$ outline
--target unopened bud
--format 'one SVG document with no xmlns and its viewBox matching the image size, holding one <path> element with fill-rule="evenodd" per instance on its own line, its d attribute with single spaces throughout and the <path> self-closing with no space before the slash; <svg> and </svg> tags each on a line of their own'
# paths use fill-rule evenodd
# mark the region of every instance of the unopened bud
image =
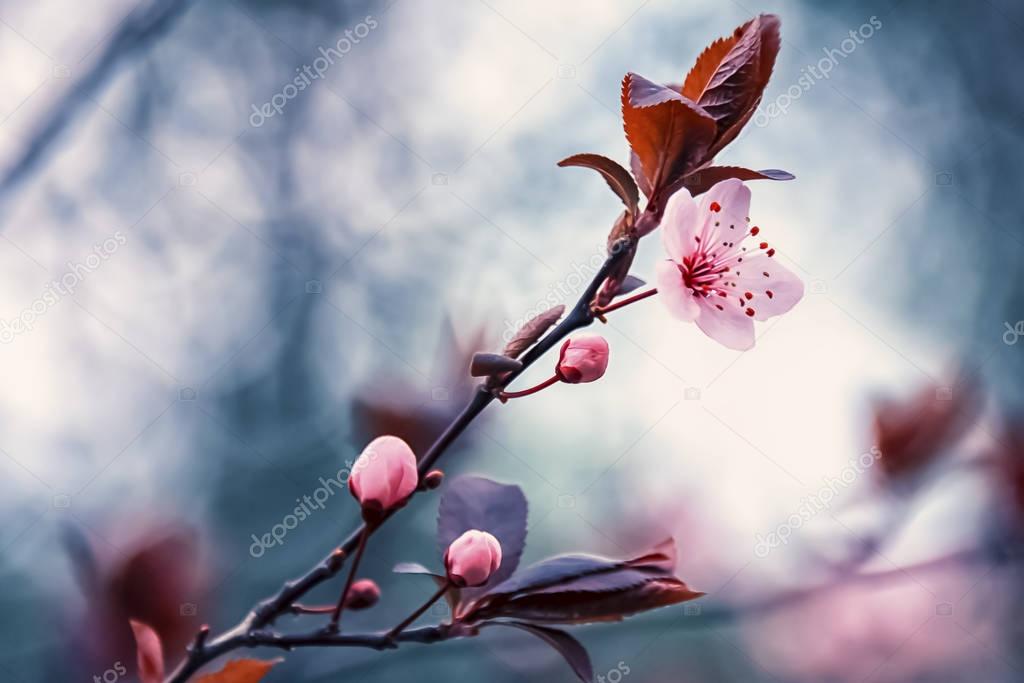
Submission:
<svg viewBox="0 0 1024 683">
<path fill-rule="evenodd" d="M 491 533 L 478 530 L 469 530 L 452 542 L 446 552 L 444 559 L 447 574 L 452 583 L 458 587 L 483 585 L 501 564 L 502 550 L 499 542 Z"/>
<path fill-rule="evenodd" d="M 428 490 L 433 490 L 438 488 L 443 483 L 444 475 L 443 471 L 439 469 L 434 469 L 426 474 L 423 481 L 424 487 Z"/>
<path fill-rule="evenodd" d="M 371 579 L 361 579 L 354 582 L 346 595 L 345 604 L 346 608 L 354 610 L 360 610 L 369 608 L 375 605 L 380 598 L 381 592 L 377 584 Z"/>
<path fill-rule="evenodd" d="M 556 371 L 561 381 L 569 383 L 583 383 L 595 381 L 603 376 L 608 365 L 609 349 L 607 341 L 602 337 L 598 335 L 587 334 L 572 338 L 566 341 L 561 348 L 560 355 Z"/>
<path fill-rule="evenodd" d="M 416 457 L 407 443 L 398 437 L 388 435 L 376 438 L 366 447 L 353 466 L 348 482 L 351 493 L 360 502 L 365 516 L 367 512 L 385 512 L 402 505 L 414 491 L 417 481 Z"/>
</svg>

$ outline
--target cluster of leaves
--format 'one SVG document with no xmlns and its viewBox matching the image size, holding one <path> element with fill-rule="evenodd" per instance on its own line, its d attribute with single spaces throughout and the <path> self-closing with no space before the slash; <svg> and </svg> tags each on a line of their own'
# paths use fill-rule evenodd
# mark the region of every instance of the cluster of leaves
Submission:
<svg viewBox="0 0 1024 683">
<path fill-rule="evenodd" d="M 693 195 L 701 194 L 716 183 L 729 178 L 785 180 L 794 178 L 788 172 L 771 169 L 757 171 L 742 167 L 713 165 L 714 157 L 737 137 L 755 112 L 769 80 L 780 45 L 778 16 L 761 15 L 736 28 L 731 36 L 716 40 L 701 53 L 682 85 L 660 85 L 634 73 L 627 73 L 622 82 L 621 100 L 624 129 L 630 148 L 632 173 L 613 160 L 596 154 L 578 154 L 560 161 L 559 166 L 584 166 L 598 171 L 626 207 L 610 232 L 609 247 L 625 236 L 638 238 L 654 230 L 659 225 L 668 197 L 683 187 Z M 611 274 L 596 303 L 602 306 L 621 293 L 631 259 L 626 259 L 620 272 Z M 641 191 L 648 201 L 642 212 L 640 208 Z"/>
<path fill-rule="evenodd" d="M 441 499 L 436 536 L 440 553 L 456 538 L 469 529 L 485 530 L 496 537 L 504 550 L 501 565 L 484 586 L 451 590 L 446 594 L 454 621 L 478 628 L 494 626 L 513 627 L 535 635 L 559 652 L 583 681 L 593 680 L 592 666 L 586 650 L 572 635 L 551 625 L 618 621 L 627 616 L 697 598 L 704 594 L 693 590 L 673 574 L 676 559 L 674 542 L 669 539 L 642 556 L 621 560 L 583 554 L 557 555 L 517 572 L 527 537 L 527 502 L 520 488 L 476 476 L 462 476 L 453 481 Z M 445 582 L 444 572 L 434 572 L 418 563 L 397 564 L 395 572 L 428 575 L 440 586 Z"/>
<path fill-rule="evenodd" d="M 755 171 L 745 167 L 713 165 L 714 157 L 738 136 L 755 112 L 769 81 L 780 46 L 780 21 L 776 15 L 763 14 L 736 28 L 731 35 L 714 41 L 701 54 L 681 85 L 660 85 L 632 72 L 623 78 L 621 97 L 623 126 L 630 149 L 632 173 L 617 162 L 596 153 L 575 154 L 559 162 L 562 167 L 580 166 L 598 171 L 625 206 L 608 236 L 608 248 L 629 248 L 631 252 L 607 278 L 594 303 L 600 307 L 644 284 L 642 280 L 629 275 L 637 240 L 657 228 L 670 195 L 683 188 L 697 196 L 727 178 L 785 180 L 794 178 L 789 172 L 773 169 Z M 564 306 L 555 306 L 526 323 L 500 354 L 480 353 L 473 357 L 471 376 L 490 377 L 493 384 L 522 367 L 516 358 L 533 344 L 564 314 Z M 641 211 L 641 192 L 648 202 Z"/>
</svg>

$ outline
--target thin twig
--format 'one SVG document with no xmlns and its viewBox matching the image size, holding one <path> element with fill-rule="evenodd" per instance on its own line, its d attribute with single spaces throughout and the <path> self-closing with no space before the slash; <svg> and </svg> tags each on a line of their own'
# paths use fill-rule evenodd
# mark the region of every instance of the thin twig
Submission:
<svg viewBox="0 0 1024 683">
<path fill-rule="evenodd" d="M 346 582 L 332 614 L 328 629 L 334 631 L 338 631 L 340 620 L 347 597 L 355 578 L 360 562 L 365 551 L 368 538 L 372 532 L 372 527 L 368 525 L 364 524 L 359 541 Z"/>
<path fill-rule="evenodd" d="M 437 592 L 431 596 L 428 600 L 410 615 L 391 630 L 388 634 L 389 638 L 394 639 L 400 634 L 449 590 L 452 585 L 450 581 L 445 581 L 439 588 Z"/>
<path fill-rule="evenodd" d="M 595 316 L 604 322 L 603 316 L 608 313 L 657 294 L 658 292 L 657 287 L 652 289 L 609 304 L 605 306 L 595 307 L 594 312 Z"/>
<path fill-rule="evenodd" d="M 498 395 L 499 400 L 503 402 L 507 401 L 508 399 L 524 397 L 534 394 L 560 381 L 561 377 L 557 374 L 539 384 L 524 390 L 512 392 L 501 391 Z"/>
<path fill-rule="evenodd" d="M 631 255 L 634 238 L 624 238 L 613 245 L 607 258 L 571 311 L 561 322 L 521 357 L 522 367 L 510 373 L 494 388 L 480 386 L 473 394 L 466 406 L 420 459 L 418 469 L 420 480 L 434 468 L 436 462 L 484 409 L 510 384 L 546 353 L 574 331 L 590 325 L 595 319 L 592 307 L 593 300 L 608 275 L 624 259 Z M 300 578 L 287 582 L 275 596 L 261 602 L 236 626 L 212 640 L 204 647 L 193 650 L 166 679 L 166 683 L 185 683 L 189 677 L 207 663 L 228 652 L 243 647 L 249 647 L 254 633 L 265 633 L 264 629 L 312 589 L 335 576 L 343 565 L 337 550 Z M 357 547 L 367 525 L 363 524 L 349 534 L 339 548 L 342 553 L 341 559 L 351 554 Z M 386 512 L 372 531 L 377 530 L 395 511 Z"/>
</svg>

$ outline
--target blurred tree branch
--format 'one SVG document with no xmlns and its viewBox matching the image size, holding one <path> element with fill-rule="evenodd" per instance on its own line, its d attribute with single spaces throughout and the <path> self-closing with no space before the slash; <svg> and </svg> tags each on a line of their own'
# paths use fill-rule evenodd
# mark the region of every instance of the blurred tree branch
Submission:
<svg viewBox="0 0 1024 683">
<path fill-rule="evenodd" d="M 158 38 L 168 32 L 186 12 L 194 0 L 159 0 L 149 6 L 137 8 L 108 41 L 102 53 L 83 76 L 51 107 L 18 157 L 0 176 L 0 202 L 32 173 L 52 145 L 72 122 L 81 107 L 103 87 L 122 62 L 137 51 L 149 46 Z"/>
</svg>

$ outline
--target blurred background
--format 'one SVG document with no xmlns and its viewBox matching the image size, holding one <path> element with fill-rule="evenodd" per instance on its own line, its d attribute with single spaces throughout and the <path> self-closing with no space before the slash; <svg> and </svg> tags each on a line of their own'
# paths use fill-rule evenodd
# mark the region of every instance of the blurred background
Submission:
<svg viewBox="0 0 1024 683">
<path fill-rule="evenodd" d="M 522 486 L 531 504 L 526 563 L 568 550 L 626 557 L 671 534 L 680 546 L 679 575 L 708 597 L 615 624 L 574 628 L 606 681 L 1018 681 L 1024 671 L 1019 615 L 1024 589 L 1012 540 L 1022 517 L 1013 495 L 1023 441 L 1015 436 L 1024 354 L 1021 210 L 1024 11 L 1011 0 L 815 2 L 408 0 L 357 2 L 42 0 L 0 3 L 0 369 L 6 389 L 0 393 L 0 679 L 13 682 L 131 680 L 136 666 L 127 617 L 144 618 L 160 631 L 174 663 L 199 622 L 219 632 L 331 549 L 357 520 L 349 495 L 336 493 L 271 546 L 257 544 L 382 431 L 400 431 L 421 451 L 466 397 L 468 353 L 496 349 L 522 320 L 554 303 L 571 303 L 603 259 L 605 235 L 621 207 L 597 176 L 554 163 L 578 151 L 628 160 L 617 100 L 627 70 L 660 82 L 680 82 L 704 46 L 761 11 L 782 16 L 783 47 L 760 111 L 719 163 L 789 170 L 797 181 L 753 184 L 752 216 L 807 287 L 793 312 L 760 325 L 755 350 L 736 354 L 672 319 L 655 299 L 629 307 L 602 328 L 613 350 L 610 370 L 599 384 L 555 387 L 527 400 L 492 406 L 442 463 L 449 475 L 472 471 Z M 415 680 L 569 681 L 570 669 L 539 642 L 488 632 L 480 638 L 392 652 L 309 650 L 292 653 L 267 681 Z M 379 607 L 345 618 L 354 629 L 390 627 L 430 593 L 422 581 L 389 575 L 395 561 L 440 562 L 434 539 L 437 495 L 424 495 L 376 538 L 363 570 L 384 589 Z M 650 280 L 662 246 L 655 237 L 644 241 L 633 272 Z M 332 582 L 312 599 L 329 603 L 340 588 Z M 551 370 L 543 361 L 523 381 L 544 379 Z"/>
</svg>

